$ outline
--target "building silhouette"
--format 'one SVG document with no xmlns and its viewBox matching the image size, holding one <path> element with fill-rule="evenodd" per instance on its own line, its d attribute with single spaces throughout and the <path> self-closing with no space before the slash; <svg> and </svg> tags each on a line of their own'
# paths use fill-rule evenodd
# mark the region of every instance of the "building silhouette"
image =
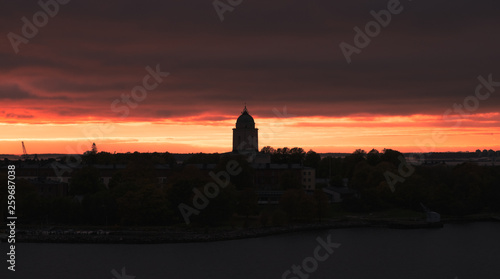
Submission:
<svg viewBox="0 0 500 279">
<path fill-rule="evenodd" d="M 233 145 L 232 152 L 235 153 L 247 154 L 251 152 L 258 152 L 258 130 L 255 126 L 255 123 L 253 118 L 249 113 L 245 105 L 244 109 L 241 114 L 238 118 L 236 122 L 236 128 L 233 128 Z"/>
</svg>

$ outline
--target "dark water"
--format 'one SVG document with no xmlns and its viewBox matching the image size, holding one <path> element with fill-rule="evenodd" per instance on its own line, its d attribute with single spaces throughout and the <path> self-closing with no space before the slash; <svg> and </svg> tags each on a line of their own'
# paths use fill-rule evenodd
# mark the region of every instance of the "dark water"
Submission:
<svg viewBox="0 0 500 279">
<path fill-rule="evenodd" d="M 448 224 L 442 229 L 399 230 L 376 228 L 345 229 L 291 234 L 252 239 L 206 243 L 145 245 L 44 244 L 17 244 L 17 255 L 16 272 L 7 271 L 5 263 L 0 273 L 0 278 L 37 278 L 91 279 L 95 278 L 112 279 L 132 279 L 133 277 L 122 276 L 121 271 L 125 266 L 125 274 L 140 279 L 167 278 L 232 278 L 282 278 L 283 273 L 295 264 L 302 265 L 303 260 L 314 255 L 318 236 L 326 241 L 329 234 L 332 242 L 341 244 L 325 261 L 316 261 L 317 267 L 310 260 L 307 264 L 311 272 L 301 278 L 322 278 L 355 279 L 359 278 L 410 279 L 438 278 L 443 279 L 487 278 L 500 279 L 500 223 L 474 223 L 472 224 Z M 0 250 L 6 260 L 7 243 L 1 243 Z M 302 277 L 291 274 L 284 278 L 294 279 Z M 111 270 L 116 270 L 119 277 L 113 275 Z M 326 255 L 326 250 L 321 250 L 321 255 Z"/>
</svg>

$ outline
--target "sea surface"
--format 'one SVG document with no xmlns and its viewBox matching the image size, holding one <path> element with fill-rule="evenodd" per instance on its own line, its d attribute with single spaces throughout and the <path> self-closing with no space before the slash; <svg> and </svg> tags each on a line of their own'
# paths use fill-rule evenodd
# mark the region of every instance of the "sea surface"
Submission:
<svg viewBox="0 0 500 279">
<path fill-rule="evenodd" d="M 373 278 L 396 279 L 466 279 L 500 279 L 500 223 L 470 223 L 466 224 L 447 224 L 441 229 L 424 229 L 404 230 L 381 228 L 350 228 L 286 234 L 260 238 L 204 243 L 127 245 L 123 244 L 44 244 L 36 243 L 16 244 L 16 272 L 7 271 L 7 243 L 0 243 L 3 263 L 0 278 L 46 279 L 131 279 L 182 278 L 190 279 L 207 278 L 219 279 L 266 278 L 307 278 L 364 279 Z M 320 245 L 321 241 L 334 243 L 329 252 Z M 293 265 L 300 268 L 301 273 L 293 274 Z"/>
</svg>

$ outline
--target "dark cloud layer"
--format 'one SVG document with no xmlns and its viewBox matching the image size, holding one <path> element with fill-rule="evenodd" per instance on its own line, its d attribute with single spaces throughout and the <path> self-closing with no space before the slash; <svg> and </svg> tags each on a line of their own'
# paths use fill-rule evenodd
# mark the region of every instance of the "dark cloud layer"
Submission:
<svg viewBox="0 0 500 279">
<path fill-rule="evenodd" d="M 16 84 L 1 84 L 0 87 L 0 99 L 7 99 L 16 100 L 23 99 L 32 98 L 35 96 L 33 96 L 28 92 L 22 89 Z"/>
<path fill-rule="evenodd" d="M 369 11 L 386 9 L 388 1 L 337 1 L 315 0 L 307 1 L 285 0 L 264 2 L 244 1 L 231 12 L 224 13 L 224 22 L 220 21 L 211 1 L 73 1 L 60 6 L 59 13 L 49 20 L 28 43 L 20 45 L 16 55 L 7 37 L 9 31 L 21 35 L 22 17 L 32 18 L 33 14 L 41 9 L 35 1 L 9 1 L 0 5 L 0 33 L 4 34 L 0 46 L 0 100 L 10 106 L 28 99 L 37 99 L 37 103 L 30 103 L 34 110 L 46 109 L 62 117 L 77 116 L 116 117 L 110 108 L 110 103 L 140 84 L 147 73 L 145 67 L 160 64 L 162 70 L 171 73 L 129 116 L 140 118 L 154 119 L 206 115 L 238 114 L 244 101 L 259 116 L 273 117 L 272 107 L 281 108 L 286 105 L 291 113 L 300 116 L 336 116 L 360 114 L 400 115 L 419 114 L 439 114 L 474 93 L 478 76 L 493 74 L 493 80 L 500 80 L 500 35 L 500 3 L 492 0 L 470 1 L 401 1 L 402 13 L 392 16 L 391 22 L 358 54 L 353 54 L 351 64 L 347 63 L 339 47 L 342 41 L 353 44 L 355 26 L 362 28 L 372 19 Z M 500 88 L 487 100 L 481 102 L 478 113 L 495 112 L 500 108 Z"/>
</svg>

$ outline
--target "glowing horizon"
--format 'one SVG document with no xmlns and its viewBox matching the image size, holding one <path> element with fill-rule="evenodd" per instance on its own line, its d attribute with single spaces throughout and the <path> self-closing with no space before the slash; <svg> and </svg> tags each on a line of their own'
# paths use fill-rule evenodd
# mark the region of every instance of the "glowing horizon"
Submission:
<svg viewBox="0 0 500 279">
<path fill-rule="evenodd" d="M 280 147 L 302 147 L 306 151 L 311 149 L 319 153 L 350 153 L 357 149 L 365 150 L 390 148 L 403 152 L 423 152 L 470 151 L 487 149 L 500 150 L 500 145 L 491 144 L 498 142 L 500 132 L 492 130 L 491 126 L 500 124 L 500 113 L 481 114 L 472 115 L 462 121 L 460 127 L 453 127 L 457 121 L 443 122 L 440 115 L 382 116 L 318 117 L 260 118 L 254 115 L 256 126 L 259 130 L 259 149 L 265 146 Z M 229 120 L 208 121 L 188 119 L 153 121 L 116 122 L 81 121 L 69 124 L 65 123 L 49 122 L 32 124 L 28 123 L 0 123 L 2 130 L 6 132 L 0 142 L 0 154 L 22 154 L 21 141 L 25 142 L 29 154 L 80 154 L 90 149 L 91 144 L 95 142 L 100 151 L 123 153 L 132 152 L 211 153 L 222 153 L 231 151 L 232 131 L 237 116 L 220 116 Z M 443 134 L 439 137 L 432 134 L 438 131 Z"/>
</svg>

